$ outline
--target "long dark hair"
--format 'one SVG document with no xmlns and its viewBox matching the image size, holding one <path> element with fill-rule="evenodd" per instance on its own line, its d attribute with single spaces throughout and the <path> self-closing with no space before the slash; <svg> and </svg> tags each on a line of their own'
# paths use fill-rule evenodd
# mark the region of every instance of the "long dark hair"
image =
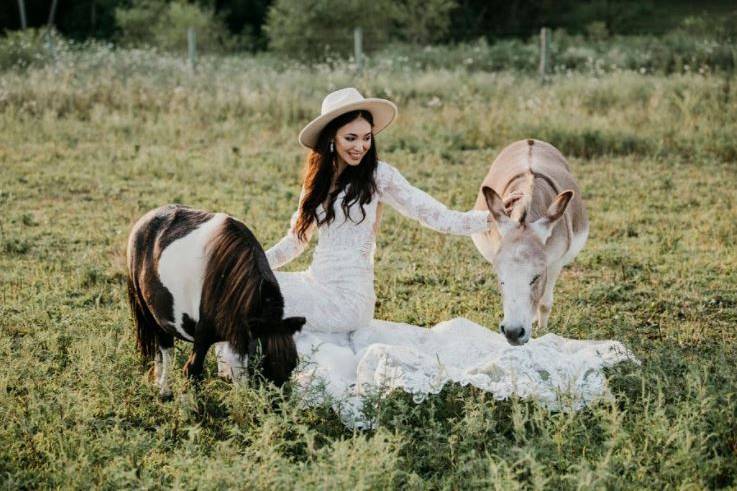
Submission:
<svg viewBox="0 0 737 491">
<path fill-rule="evenodd" d="M 338 178 L 335 188 L 331 193 L 330 189 L 333 177 L 337 171 L 337 152 L 330 152 L 330 142 L 335 139 L 337 130 L 355 119 L 363 118 L 373 127 L 373 118 L 370 112 L 363 110 L 359 110 L 346 113 L 335 118 L 323 129 L 314 148 L 308 155 L 305 166 L 304 193 L 300 205 L 300 211 L 296 226 L 297 237 L 304 241 L 308 229 L 313 224 L 331 223 L 335 218 L 333 206 L 338 194 L 346 189 L 341 206 L 346 217 L 350 217 L 348 210 L 356 202 L 360 204 L 362 218 L 358 223 L 362 222 L 366 216 L 364 205 L 369 204 L 376 190 L 375 171 L 378 165 L 376 142 L 373 133 L 370 147 L 358 166 L 346 166 Z M 318 218 L 317 207 L 326 202 L 325 214 Z"/>
</svg>

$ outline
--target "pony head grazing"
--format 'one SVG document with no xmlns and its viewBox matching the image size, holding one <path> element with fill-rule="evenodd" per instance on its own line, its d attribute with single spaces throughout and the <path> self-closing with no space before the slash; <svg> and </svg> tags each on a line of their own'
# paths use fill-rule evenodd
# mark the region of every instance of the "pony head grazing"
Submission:
<svg viewBox="0 0 737 491">
<path fill-rule="evenodd" d="M 249 368 L 275 383 L 282 386 L 298 363 L 298 357 L 293 335 L 300 330 L 305 321 L 302 317 L 283 318 L 284 301 L 276 279 L 268 264 L 263 249 L 247 227 L 234 219 L 228 218 L 220 229 L 211 239 L 208 245 L 208 260 L 202 292 L 201 311 L 211 322 L 216 331 L 216 338 L 226 340 L 240 356 L 248 355 Z"/>
<path fill-rule="evenodd" d="M 261 376 L 279 386 L 283 385 L 289 378 L 292 372 L 297 366 L 299 359 L 293 336 L 296 332 L 300 331 L 305 322 L 305 317 L 291 317 L 276 321 L 254 321 L 251 328 L 253 336 L 249 342 L 248 349 L 248 364 L 250 372 Z"/>
<path fill-rule="evenodd" d="M 542 215 L 530 221 L 531 217 L 526 200 L 520 200 L 521 207 L 507 208 L 501 197 L 491 187 L 483 186 L 482 191 L 487 205 L 494 219 L 500 238 L 499 247 L 492 261 L 498 279 L 503 301 L 504 318 L 500 324 L 500 332 L 505 335 L 511 345 L 524 345 L 530 338 L 533 322 L 536 318 L 547 281 L 547 260 L 545 250 L 545 245 L 554 227 L 565 211 L 573 195 L 573 191 L 567 190 L 558 194 Z"/>
</svg>

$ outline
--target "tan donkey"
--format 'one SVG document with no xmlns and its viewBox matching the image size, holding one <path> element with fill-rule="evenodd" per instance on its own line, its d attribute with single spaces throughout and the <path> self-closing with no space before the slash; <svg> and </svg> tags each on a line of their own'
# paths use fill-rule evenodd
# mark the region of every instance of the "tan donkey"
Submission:
<svg viewBox="0 0 737 491">
<path fill-rule="evenodd" d="M 504 317 L 500 325 L 500 332 L 505 335 L 510 344 L 521 345 L 529 340 L 534 320 L 542 329 L 546 328 L 553 302 L 553 289 L 563 266 L 572 261 L 585 245 L 589 228 L 586 210 L 578 187 L 562 154 L 550 144 L 542 141 L 529 139 L 515 142 L 503 149 L 492 165 L 482 184 L 474 209 L 491 211 L 497 225 L 488 232 L 472 236 L 474 243 L 485 259 L 492 263 L 498 278 L 503 300 Z"/>
</svg>

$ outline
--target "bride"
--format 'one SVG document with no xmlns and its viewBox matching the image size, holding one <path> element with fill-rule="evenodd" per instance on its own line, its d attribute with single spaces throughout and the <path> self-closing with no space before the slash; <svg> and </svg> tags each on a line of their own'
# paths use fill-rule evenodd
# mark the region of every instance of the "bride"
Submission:
<svg viewBox="0 0 737 491">
<path fill-rule="evenodd" d="M 265 253 L 279 283 L 285 302 L 285 316 L 304 316 L 307 322 L 295 339 L 302 363 L 295 376 L 297 386 L 320 401 L 329 399 L 347 425 L 362 427 L 372 424 L 363 416 L 362 405 L 368 395 L 400 388 L 420 399 L 430 393 L 437 393 L 447 381 L 475 385 L 503 399 L 513 394 L 534 398 L 553 407 L 560 407 L 560 392 L 572 394 L 575 408 L 607 393 L 601 368 L 632 357 L 619 343 L 572 341 L 548 334 L 521 347 L 511 347 L 504 337 L 461 317 L 428 329 L 373 319 L 375 301 L 373 260 L 383 205 L 387 204 L 403 215 L 441 233 L 470 235 L 484 232 L 495 224 L 489 211 L 453 211 L 409 183 L 392 165 L 379 160 L 375 136 L 393 122 L 398 110 L 391 101 L 364 97 L 354 88 L 345 88 L 326 95 L 320 114 L 299 133 L 299 144 L 309 149 L 301 195 L 287 235 Z M 319 238 L 310 267 L 301 273 L 276 271 L 303 253 L 316 230 Z M 219 373 L 228 374 L 244 365 L 223 343 L 217 347 Z"/>
</svg>

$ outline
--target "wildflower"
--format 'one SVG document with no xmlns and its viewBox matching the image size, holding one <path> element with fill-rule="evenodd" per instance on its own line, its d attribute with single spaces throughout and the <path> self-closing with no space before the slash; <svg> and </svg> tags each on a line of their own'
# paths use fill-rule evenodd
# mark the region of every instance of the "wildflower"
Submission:
<svg viewBox="0 0 737 491">
<path fill-rule="evenodd" d="M 442 101 L 437 96 L 433 96 L 431 100 L 426 103 L 427 107 L 435 108 L 438 107 L 442 106 Z"/>
</svg>

